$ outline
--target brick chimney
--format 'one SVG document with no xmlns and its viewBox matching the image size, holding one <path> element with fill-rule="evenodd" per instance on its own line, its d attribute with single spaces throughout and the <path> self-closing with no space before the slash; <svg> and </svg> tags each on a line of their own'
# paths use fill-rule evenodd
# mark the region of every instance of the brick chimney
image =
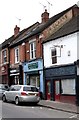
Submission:
<svg viewBox="0 0 79 120">
<path fill-rule="evenodd" d="M 72 9 L 73 17 L 79 15 L 79 8 L 76 4 Z"/>
<path fill-rule="evenodd" d="M 16 25 L 14 29 L 14 37 L 15 37 L 19 34 L 20 30 L 20 28 Z"/>
<path fill-rule="evenodd" d="M 46 8 L 44 13 L 42 13 L 41 17 L 42 23 L 47 22 L 49 18 L 49 12 L 48 14 L 47 10 Z"/>
</svg>

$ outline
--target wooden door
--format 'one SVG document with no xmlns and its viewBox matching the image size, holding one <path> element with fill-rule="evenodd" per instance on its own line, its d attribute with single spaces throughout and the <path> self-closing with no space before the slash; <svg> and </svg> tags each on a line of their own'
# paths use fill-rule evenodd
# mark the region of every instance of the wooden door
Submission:
<svg viewBox="0 0 79 120">
<path fill-rule="evenodd" d="M 60 99 L 60 81 L 59 80 L 55 80 L 55 101 L 59 101 Z"/>
<path fill-rule="evenodd" d="M 51 90 L 50 81 L 47 81 L 46 84 L 46 96 L 47 100 L 50 100 L 51 96 L 50 92 L 51 94 Z"/>
</svg>

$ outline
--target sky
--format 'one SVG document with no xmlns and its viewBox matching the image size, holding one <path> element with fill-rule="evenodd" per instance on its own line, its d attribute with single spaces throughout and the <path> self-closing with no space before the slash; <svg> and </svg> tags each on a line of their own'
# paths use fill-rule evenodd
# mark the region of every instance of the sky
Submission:
<svg viewBox="0 0 79 120">
<path fill-rule="evenodd" d="M 15 25 L 16 25 L 20 27 L 20 31 L 28 27 L 38 21 L 39 22 L 41 22 L 41 15 L 44 11 L 46 8 L 47 10 L 48 11 L 50 16 L 48 17 L 51 17 L 55 15 L 72 6 L 75 4 L 77 4 L 78 0 L 0 0 L 0 44 L 4 41 L 10 37 L 14 34 L 14 29 Z"/>
</svg>

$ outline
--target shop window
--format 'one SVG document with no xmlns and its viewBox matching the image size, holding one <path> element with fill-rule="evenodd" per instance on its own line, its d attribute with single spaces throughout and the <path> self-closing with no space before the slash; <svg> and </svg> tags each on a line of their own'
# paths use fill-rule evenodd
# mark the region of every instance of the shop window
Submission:
<svg viewBox="0 0 79 120">
<path fill-rule="evenodd" d="M 40 81 L 39 76 L 31 76 L 30 79 L 30 85 L 32 85 L 38 87 L 40 86 Z"/>
<path fill-rule="evenodd" d="M 5 51 L 2 51 L 3 61 L 3 63 L 6 63 L 7 61 L 7 50 L 3 50 Z"/>
<path fill-rule="evenodd" d="M 56 48 L 53 48 L 51 51 L 52 64 L 58 63 L 57 62 L 57 53 Z"/>
<path fill-rule="evenodd" d="M 62 93 L 60 94 L 70 94 L 75 95 L 76 94 L 75 89 L 75 79 L 64 79 L 66 80 L 61 80 L 61 91 Z"/>
<path fill-rule="evenodd" d="M 19 61 L 19 48 L 15 48 L 15 63 L 18 63 Z"/>
<path fill-rule="evenodd" d="M 35 42 L 31 42 L 30 45 L 30 59 L 32 59 L 36 58 L 36 42 L 34 41 Z"/>
</svg>

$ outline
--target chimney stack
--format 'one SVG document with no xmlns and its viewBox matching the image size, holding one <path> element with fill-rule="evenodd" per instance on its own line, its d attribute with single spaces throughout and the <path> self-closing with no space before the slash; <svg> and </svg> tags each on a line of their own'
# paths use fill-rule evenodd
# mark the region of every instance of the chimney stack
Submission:
<svg viewBox="0 0 79 120">
<path fill-rule="evenodd" d="M 20 28 L 16 25 L 14 29 L 14 37 L 15 37 L 19 34 L 20 30 Z"/>
<path fill-rule="evenodd" d="M 43 12 L 41 16 L 42 22 L 42 23 L 47 22 L 49 18 L 49 12 L 48 14 L 47 10 L 46 8 L 44 14 Z"/>
<path fill-rule="evenodd" d="M 79 6 L 77 5 L 76 5 L 72 8 L 73 16 L 75 16 L 79 15 Z"/>
</svg>

